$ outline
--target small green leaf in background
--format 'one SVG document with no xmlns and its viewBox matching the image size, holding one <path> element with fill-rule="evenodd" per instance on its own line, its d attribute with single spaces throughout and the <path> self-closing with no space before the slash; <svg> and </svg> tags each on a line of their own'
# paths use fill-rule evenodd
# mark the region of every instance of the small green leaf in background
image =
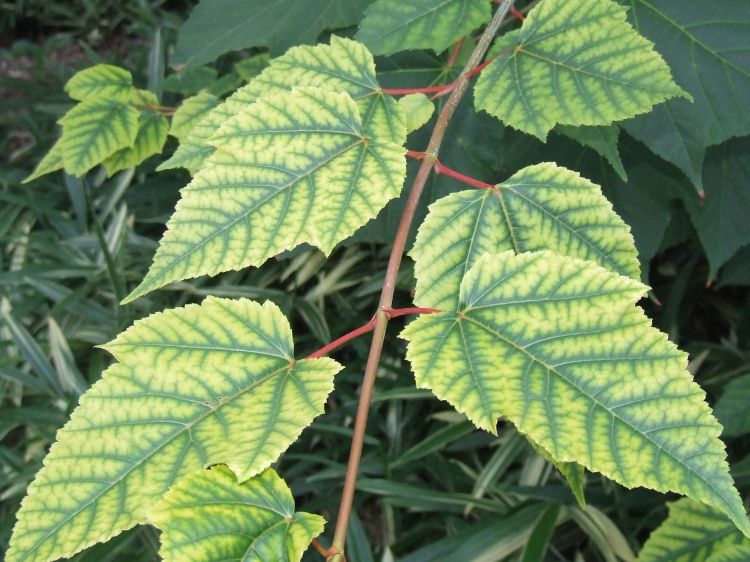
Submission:
<svg viewBox="0 0 750 562">
<path fill-rule="evenodd" d="M 217 562 L 233 560 L 248 562 L 299 561 L 312 540 L 323 531 L 325 521 L 321 516 L 295 511 L 294 499 L 288 487 L 275 471 L 268 469 L 240 485 L 232 471 L 220 465 L 208 470 L 199 471 L 181 481 L 171 489 L 149 515 L 149 520 L 162 530 L 160 555 L 165 562 Z"/>
<path fill-rule="evenodd" d="M 81 176 L 119 150 L 133 146 L 138 132 L 139 124 L 139 111 L 134 107 L 121 101 L 95 98 L 90 98 L 78 104 L 62 117 L 59 122 L 63 128 L 61 140 L 65 170 L 72 175 Z"/>
<path fill-rule="evenodd" d="M 430 119 L 434 111 L 434 104 L 426 95 L 419 93 L 406 95 L 400 98 L 398 102 L 402 109 L 406 118 L 407 131 L 412 132 L 418 129 L 427 123 Z"/>
<path fill-rule="evenodd" d="M 716 417 L 724 427 L 723 435 L 731 437 L 750 433 L 750 374 L 746 374 L 732 380 L 725 386 L 722 394 L 715 406 L 714 413 Z"/>
<path fill-rule="evenodd" d="M 169 127 L 169 122 L 158 110 L 158 99 L 152 92 L 136 89 L 131 97 L 131 102 L 136 106 L 152 106 L 152 108 L 144 107 L 139 107 L 139 113 L 138 130 L 133 145 L 119 150 L 101 162 L 109 176 L 121 170 L 136 166 L 151 156 L 161 151 L 167 138 Z"/>
<path fill-rule="evenodd" d="M 202 118 L 221 101 L 218 97 L 210 93 L 204 91 L 183 100 L 173 115 L 169 133 L 181 141 L 185 139 L 196 124 Z"/>
<path fill-rule="evenodd" d="M 409 342 L 407 353 L 419 388 L 429 388 L 440 398 L 447 401 L 481 428 L 495 434 L 498 417 L 505 416 L 559 461 L 577 462 L 628 487 L 643 486 L 660 491 L 675 491 L 716 507 L 731 518 L 740 530 L 750 535 L 750 524 L 727 467 L 724 445 L 718 438 L 721 428 L 711 414 L 703 392 L 686 370 L 687 356 L 659 332 L 636 304 L 647 288 L 637 281 L 615 274 L 589 262 L 545 252 L 509 253 L 483 255 L 463 278 L 457 312 L 424 315 L 408 325 L 401 335 Z"/>
<path fill-rule="evenodd" d="M 336 29 L 355 24 L 359 21 L 363 12 L 371 0 L 201 0 L 193 10 L 188 19 L 180 29 L 175 50 L 170 59 L 172 67 L 189 67 L 211 62 L 226 52 L 252 47 L 268 47 L 272 55 L 277 55 L 290 47 L 303 43 L 314 43 L 324 29 Z"/>
<path fill-rule="evenodd" d="M 574 172 L 550 163 L 543 163 L 522 169 L 494 189 L 472 189 L 451 194 L 432 204 L 428 216 L 420 227 L 411 255 L 415 261 L 415 276 L 417 280 L 415 302 L 419 306 L 455 310 L 462 278 L 482 254 L 511 250 L 521 252 L 547 249 L 573 257 L 592 260 L 611 270 L 636 279 L 640 278 L 639 262 L 629 227 L 614 213 L 610 202 L 603 196 L 600 188 Z"/>
<path fill-rule="evenodd" d="M 270 57 L 268 53 L 262 53 L 247 57 L 235 63 L 234 70 L 241 79 L 247 82 L 259 75 L 268 65 L 270 61 Z"/>
<path fill-rule="evenodd" d="M 6 562 L 45 562 L 72 555 L 93 544 L 108 539 L 140 523 L 166 492 L 182 477 L 211 464 L 226 463 L 242 482 L 262 471 L 287 448 L 323 409 L 340 365 L 328 358 L 294 361 L 291 328 L 279 309 L 269 301 L 262 305 L 246 299 L 234 300 L 209 297 L 200 305 L 193 304 L 141 319 L 105 347 L 120 361 L 107 369 L 101 380 L 86 392 L 68 423 L 57 433 L 57 439 L 30 488 L 18 516 Z"/>
<path fill-rule="evenodd" d="M 739 532 L 734 524 L 721 513 L 716 510 L 687 498 L 668 503 L 669 513 L 667 518 L 649 537 L 638 556 L 638 562 L 691 562 L 713 560 L 712 556 L 735 544 L 750 548 L 750 541 Z"/>
<path fill-rule="evenodd" d="M 390 141 L 390 130 L 380 128 L 366 132 L 356 102 L 346 93 L 335 93 L 316 88 L 300 88 L 274 96 L 261 99 L 223 125 L 216 142 L 219 147 L 205 167 L 182 192 L 182 197 L 161 241 L 152 266 L 142 283 L 127 297 L 129 301 L 173 281 L 261 264 L 272 256 L 306 242 L 330 254 L 334 246 L 376 215 L 385 204 L 400 193 L 406 171 L 403 147 Z"/>
<path fill-rule="evenodd" d="M 65 84 L 65 91 L 71 98 L 81 101 L 89 99 L 96 99 L 126 102 L 130 96 L 133 86 L 131 73 L 121 67 L 103 64 L 99 64 L 78 72 Z"/>
<path fill-rule="evenodd" d="M 654 105 L 676 96 L 690 97 L 672 79 L 668 66 L 654 50 L 652 43 L 640 36 L 626 21 L 626 9 L 612 0 L 545 0 L 530 11 L 521 28 L 498 38 L 488 56 L 497 58 L 480 74 L 475 89 L 475 105 L 513 127 L 546 141 L 548 131 L 557 124 L 572 125 L 605 125 L 649 111 Z"/>
<path fill-rule="evenodd" d="M 750 23 L 750 3 L 733 0 L 713 0 L 709 2 L 687 2 L 680 0 L 620 0 L 629 8 L 628 17 L 639 32 L 655 43 L 656 50 L 666 59 L 676 80 L 693 98 L 692 103 L 685 99 L 673 99 L 655 107 L 653 111 L 623 123 L 628 133 L 647 145 L 652 151 L 681 169 L 698 189 L 703 189 L 702 169 L 706 149 L 731 138 L 750 134 L 750 112 L 746 109 L 750 98 L 750 46 L 747 40 L 747 30 Z M 726 17 L 717 14 L 732 14 Z"/>
<path fill-rule="evenodd" d="M 575 462 L 562 462 L 557 460 L 545 449 L 537 443 L 527 437 L 535 451 L 554 466 L 563 477 L 568 484 L 571 491 L 581 509 L 586 509 L 585 488 L 585 468 L 581 465 Z"/>
<path fill-rule="evenodd" d="M 623 181 L 627 181 L 628 179 L 619 154 L 618 147 L 618 140 L 620 129 L 617 125 L 603 126 L 584 126 L 574 127 L 566 125 L 558 125 L 555 129 L 555 131 L 576 141 L 582 145 L 590 148 L 605 158 Z"/>
<path fill-rule="evenodd" d="M 709 278 L 714 280 L 720 267 L 741 248 L 750 243 L 750 189 L 746 186 L 750 185 L 750 137 L 731 140 L 708 151 L 704 170 L 705 188 L 705 196 L 703 200 L 685 197 L 684 201 L 709 262 Z"/>
<path fill-rule="evenodd" d="M 33 181 L 42 176 L 61 169 L 64 167 L 64 160 L 61 139 L 58 139 L 48 152 L 37 165 L 32 173 L 21 182 L 25 184 Z"/>
<path fill-rule="evenodd" d="M 431 49 L 437 53 L 444 51 L 456 41 L 490 20 L 492 14 L 491 3 L 486 0 L 412 0 L 408 1 L 396 0 L 376 0 L 367 11 L 355 39 L 364 43 L 376 55 L 388 55 L 400 51 L 415 49 Z"/>
</svg>

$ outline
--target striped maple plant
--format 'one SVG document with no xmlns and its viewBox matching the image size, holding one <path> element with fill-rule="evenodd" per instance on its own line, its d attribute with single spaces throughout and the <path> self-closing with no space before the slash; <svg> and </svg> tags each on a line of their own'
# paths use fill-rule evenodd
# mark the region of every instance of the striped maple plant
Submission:
<svg viewBox="0 0 750 562">
<path fill-rule="evenodd" d="M 46 562 L 69 556 L 144 522 L 161 528 L 161 555 L 167 561 L 298 560 L 311 543 L 327 560 L 342 561 L 372 392 L 388 324 L 395 317 L 419 315 L 402 333 L 418 387 L 430 389 L 483 430 L 495 433 L 499 417 L 507 418 L 564 475 L 579 502 L 584 503 L 584 469 L 601 473 L 625 486 L 677 492 L 725 520 L 734 534 L 750 536 L 750 525 L 726 464 L 721 428 L 687 369 L 687 356 L 654 327 L 636 303 L 646 292 L 631 231 L 595 184 L 551 162 L 524 168 L 497 185 L 444 166 L 438 156 L 453 113 L 473 86 L 475 108 L 543 140 L 554 126 L 576 139 L 594 132 L 606 140 L 614 122 L 647 112 L 670 97 L 690 97 L 676 85 L 664 60 L 627 22 L 624 7 L 611 0 L 541 0 L 524 17 L 522 26 L 495 38 L 513 3 L 463 0 L 409 2 L 377 0 L 368 11 L 355 40 L 332 36 L 328 44 L 293 47 L 224 101 L 202 93 L 175 109 L 161 107 L 153 94 L 134 88 L 128 71 L 100 64 L 72 77 L 65 90 L 79 103 L 61 120 L 62 136 L 29 179 L 59 169 L 79 176 L 101 163 L 110 175 L 162 150 L 172 112 L 172 130 L 181 146 L 160 168 L 185 167 L 192 173 L 144 280 L 123 300 L 124 304 L 176 281 L 258 265 L 305 242 L 327 253 L 373 218 L 394 198 L 405 198 L 377 308 L 368 323 L 304 358 L 296 357 L 290 324 L 275 304 L 213 297 L 141 319 L 105 347 L 117 360 L 82 398 L 52 447 L 19 512 L 6 561 Z M 325 355 L 351 339 L 372 332 L 333 543 L 327 547 L 314 540 L 324 529 L 321 515 L 297 512 L 290 489 L 270 467 L 323 410 L 341 365 Z M 397 89 L 380 87 L 373 56 L 408 49 L 445 49 L 458 42 L 448 62 L 453 65 L 466 35 L 485 26 L 457 79 L 445 85 Z M 412 247 L 416 286 L 412 308 L 393 309 L 396 280 L 420 197 L 432 173 L 446 174 L 465 186 L 432 204 Z M 431 121 L 433 102 L 425 93 L 442 101 L 427 147 L 406 149 L 407 134 Z M 403 195 L 407 156 L 419 160 L 419 171 Z"/>
</svg>

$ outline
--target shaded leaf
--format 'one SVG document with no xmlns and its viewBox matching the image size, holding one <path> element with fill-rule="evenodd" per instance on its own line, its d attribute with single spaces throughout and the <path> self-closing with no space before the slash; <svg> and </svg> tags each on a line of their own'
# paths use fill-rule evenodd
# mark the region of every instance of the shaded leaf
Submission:
<svg viewBox="0 0 750 562">
<path fill-rule="evenodd" d="M 626 22 L 626 9 L 611 0 L 545 0 L 530 11 L 521 28 L 498 38 L 489 54 L 498 58 L 480 74 L 475 89 L 475 107 L 484 110 L 511 126 L 545 140 L 548 132 L 555 124 L 574 125 L 605 125 L 649 111 L 654 105 L 676 96 L 690 97 L 672 81 L 668 66 L 653 49 L 653 44 L 641 36 Z"/>
<path fill-rule="evenodd" d="M 465 414 L 479 427 L 494 433 L 499 416 L 505 416 L 560 461 L 577 462 L 628 487 L 643 486 L 660 491 L 676 491 L 715 507 L 730 517 L 740 530 L 750 535 L 750 523 L 729 474 L 724 447 L 718 437 L 721 429 L 704 400 L 704 393 L 686 370 L 687 358 L 658 330 L 634 303 L 644 295 L 646 287 L 633 280 L 608 271 L 592 263 L 546 252 L 487 254 L 478 260 L 462 281 L 458 311 L 419 317 L 401 333 L 409 342 L 407 353 L 420 388 L 427 388 Z"/>
<path fill-rule="evenodd" d="M 222 54 L 230 51 L 252 47 L 268 47 L 272 55 L 279 54 L 289 47 L 302 43 L 314 43 L 323 30 L 345 27 L 357 23 L 370 0 L 201 0 L 180 29 L 175 50 L 170 60 L 171 66 L 192 66 L 211 62 Z"/>
<path fill-rule="evenodd" d="M 126 102 L 130 96 L 133 88 L 131 72 L 116 66 L 99 64 L 80 71 L 73 75 L 65 85 L 64 90 L 72 98 L 76 100 L 84 100 L 93 99 Z"/>
<path fill-rule="evenodd" d="M 640 272 L 636 251 L 629 227 L 615 214 L 609 201 L 603 196 L 599 187 L 573 172 L 550 163 L 544 163 L 525 168 L 493 189 L 472 189 L 451 194 L 431 205 L 429 214 L 420 227 L 414 247 L 410 253 L 415 261 L 415 276 L 417 280 L 415 300 L 418 306 L 452 310 L 456 309 L 461 281 L 466 273 L 484 253 L 511 250 L 519 252 L 547 249 L 573 257 L 592 260 L 613 271 L 638 279 Z"/>
<path fill-rule="evenodd" d="M 348 94 L 330 92 L 315 88 L 302 88 L 257 101 L 223 126 L 216 141 L 218 148 L 205 167 L 183 191 L 175 213 L 169 221 L 152 266 L 142 283 L 127 297 L 126 302 L 173 281 L 261 264 L 270 257 L 306 242 L 330 254 L 334 246 L 376 215 L 385 204 L 400 193 L 405 175 L 404 148 L 392 142 L 389 128 L 364 128 L 357 105 Z"/>
<path fill-rule="evenodd" d="M 268 65 L 270 61 L 269 53 L 261 53 L 243 59 L 234 64 L 234 69 L 235 71 L 241 79 L 247 82 L 261 73 Z"/>
<path fill-rule="evenodd" d="M 266 562 L 273 561 L 298 562 L 314 537 L 322 533 L 325 522 L 321 516 L 295 511 L 294 499 L 287 485 L 271 468 L 239 485 L 234 474 L 226 467 L 217 466 L 209 470 L 197 472 L 178 482 L 150 514 L 149 520 L 162 530 L 160 555 L 165 562 L 217 562 L 231 560 L 247 562 Z"/>
<path fill-rule="evenodd" d="M 714 414 L 724 428 L 723 434 L 727 436 L 735 436 L 750 433 L 750 374 L 746 374 L 732 380 L 726 385 L 720 398 L 717 402 L 714 409 Z"/>
<path fill-rule="evenodd" d="M 208 465 L 226 463 L 242 481 L 259 473 L 278 457 L 321 412 L 333 385 L 333 376 L 341 367 L 330 359 L 294 361 L 291 329 L 276 305 L 209 297 L 200 305 L 189 305 L 142 319 L 106 347 L 120 362 L 108 368 L 101 380 L 85 393 L 68 423 L 58 432 L 57 439 L 24 499 L 6 558 L 7 562 L 49 561 L 70 556 L 95 542 L 101 542 L 143 521 L 162 495 L 182 477 Z"/>
<path fill-rule="evenodd" d="M 649 537 L 638 556 L 638 562 L 683 562 L 706 561 L 714 554 L 732 545 L 750 545 L 750 543 L 722 513 L 703 504 L 686 498 L 668 503 L 669 513 L 667 518 Z"/>
<path fill-rule="evenodd" d="M 618 139 L 620 130 L 617 125 L 603 126 L 587 126 L 573 127 L 565 125 L 560 125 L 554 130 L 578 142 L 583 145 L 592 149 L 606 159 L 618 175 L 623 181 L 627 181 L 627 176 L 620 157 L 618 149 Z"/>
<path fill-rule="evenodd" d="M 698 188 L 702 189 L 702 169 L 706 148 L 724 141 L 732 137 L 750 134 L 750 113 L 747 102 L 750 97 L 750 45 L 746 39 L 750 16 L 750 3 L 725 0 L 691 3 L 688 10 L 682 0 L 621 0 L 629 9 L 630 22 L 644 35 L 655 43 L 656 48 L 668 62 L 676 80 L 693 98 L 693 103 L 678 98 L 656 107 L 652 112 L 623 123 L 626 130 L 660 156 L 679 167 Z M 717 14 L 731 14 L 731 17 L 717 17 Z"/>
<path fill-rule="evenodd" d="M 374 53 L 380 55 L 387 55 L 400 51 L 415 49 L 431 49 L 437 53 L 444 51 L 459 39 L 490 20 L 492 14 L 491 5 L 487 0 L 413 0 L 406 2 L 399 0 L 378 0 L 368 8 L 356 37 Z"/>
<path fill-rule="evenodd" d="M 527 437 L 531 444 L 538 453 L 555 467 L 569 485 L 570 489 L 578 504 L 582 509 L 586 509 L 585 490 L 585 468 L 576 462 L 562 462 L 558 461 L 546 450 L 537 443 Z"/>
<path fill-rule="evenodd" d="M 704 172 L 705 198 L 702 202 L 695 198 L 684 198 L 687 208 L 709 262 L 709 275 L 712 280 L 722 265 L 728 260 L 742 247 L 750 243 L 750 223 L 747 219 L 750 214 L 750 190 L 746 188 L 750 183 L 750 137 L 732 140 L 711 150 L 708 155 Z"/>
</svg>

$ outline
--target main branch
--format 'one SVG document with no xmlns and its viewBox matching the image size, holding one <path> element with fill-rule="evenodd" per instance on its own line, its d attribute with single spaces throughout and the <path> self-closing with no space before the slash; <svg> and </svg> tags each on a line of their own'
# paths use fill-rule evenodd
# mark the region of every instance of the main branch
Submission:
<svg viewBox="0 0 750 562">
<path fill-rule="evenodd" d="M 344 552 L 346 537 L 352 506 L 368 416 L 376 374 L 382 350 L 389 315 L 387 311 L 391 309 L 399 269 L 412 221 L 427 180 L 437 160 L 439 149 L 451 118 L 468 87 L 471 75 L 480 64 L 504 18 L 513 4 L 513 0 L 506 0 L 498 8 L 493 18 L 484 31 L 439 115 L 420 166 L 408 196 L 393 243 L 381 293 L 378 311 L 375 316 L 375 327 L 365 371 L 354 425 L 353 436 L 332 548 L 335 553 L 329 557 L 329 562 L 345 562 Z"/>
</svg>

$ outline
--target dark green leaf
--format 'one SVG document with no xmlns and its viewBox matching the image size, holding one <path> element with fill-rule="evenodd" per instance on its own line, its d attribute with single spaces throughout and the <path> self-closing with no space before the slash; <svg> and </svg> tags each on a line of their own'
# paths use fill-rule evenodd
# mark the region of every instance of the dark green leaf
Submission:
<svg viewBox="0 0 750 562">
<path fill-rule="evenodd" d="M 750 112 L 748 102 L 750 95 L 750 43 L 747 38 L 750 21 L 750 3 L 733 0 L 716 0 L 709 2 L 687 2 L 681 0 L 619 0 L 629 7 L 629 20 L 640 32 L 655 43 L 656 49 L 666 60 L 670 66 L 676 82 L 693 96 L 694 104 L 678 97 L 656 107 L 654 111 L 626 122 L 624 126 L 628 132 L 646 144 L 652 150 L 684 171 L 697 187 L 701 189 L 702 167 L 706 148 L 733 137 L 750 134 Z"/>
<path fill-rule="evenodd" d="M 252 47 L 268 47 L 272 55 L 279 54 L 291 46 L 302 43 L 314 43 L 322 31 L 344 27 L 357 23 L 370 0 L 202 0 L 195 8 L 179 33 L 175 50 L 169 62 L 174 67 L 204 64 L 212 61 L 227 52 Z"/>
<path fill-rule="evenodd" d="M 709 261 L 711 280 L 715 277 L 718 270 L 737 250 L 750 243 L 750 188 L 750 137 L 732 140 L 708 152 L 704 172 L 705 200 L 687 199 L 686 204 L 692 220 Z"/>
</svg>

